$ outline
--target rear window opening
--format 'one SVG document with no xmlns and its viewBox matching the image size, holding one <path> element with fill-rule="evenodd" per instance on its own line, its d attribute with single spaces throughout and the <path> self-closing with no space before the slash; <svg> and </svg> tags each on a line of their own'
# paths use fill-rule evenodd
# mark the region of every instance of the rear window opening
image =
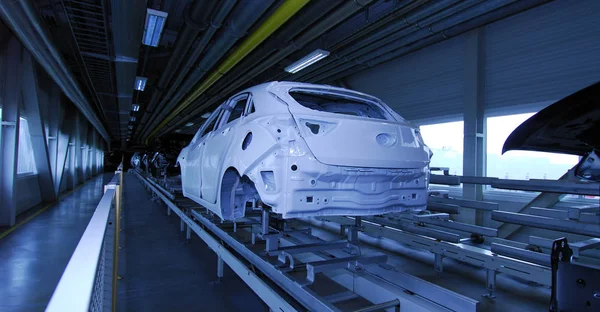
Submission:
<svg viewBox="0 0 600 312">
<path fill-rule="evenodd" d="M 304 91 L 296 91 L 292 90 L 289 93 L 298 103 L 307 108 L 314 110 L 338 114 L 356 116 L 376 119 L 387 120 L 391 119 L 384 111 L 382 108 L 375 104 L 367 101 L 363 101 L 353 98 L 346 97 L 342 95 L 332 94 L 323 94 L 311 93 Z"/>
</svg>

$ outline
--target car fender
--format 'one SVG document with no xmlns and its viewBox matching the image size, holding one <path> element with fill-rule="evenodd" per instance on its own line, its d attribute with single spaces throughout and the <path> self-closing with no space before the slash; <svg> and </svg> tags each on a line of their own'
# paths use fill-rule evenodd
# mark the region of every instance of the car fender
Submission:
<svg viewBox="0 0 600 312">
<path fill-rule="evenodd" d="M 285 165 L 284 150 L 290 137 L 288 133 L 295 131 L 293 121 L 290 115 L 282 115 L 247 119 L 237 127 L 236 133 L 223 164 L 223 169 L 220 175 L 221 181 L 227 169 L 234 168 L 241 177 L 246 176 L 253 182 L 262 201 L 270 205 L 274 205 L 283 190 L 279 189 L 272 191 L 266 190 L 261 175 L 261 171 L 274 171 L 275 185 L 283 185 L 283 173 L 278 172 L 283 169 Z M 251 141 L 244 146 L 244 140 L 248 141 L 249 134 L 251 134 Z M 219 185 L 219 193 L 221 190 L 221 185 Z"/>
</svg>

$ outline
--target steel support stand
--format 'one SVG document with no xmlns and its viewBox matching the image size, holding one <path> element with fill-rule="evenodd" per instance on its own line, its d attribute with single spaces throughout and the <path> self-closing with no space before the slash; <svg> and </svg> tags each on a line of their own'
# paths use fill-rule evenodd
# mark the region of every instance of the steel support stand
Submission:
<svg viewBox="0 0 600 312">
<path fill-rule="evenodd" d="M 279 235 L 275 234 L 270 234 L 269 223 L 270 218 L 269 211 L 263 208 L 262 213 L 261 232 L 260 234 L 262 239 L 264 239 L 266 244 L 265 251 L 271 251 L 279 249 Z"/>
<path fill-rule="evenodd" d="M 435 255 L 434 270 L 437 272 L 443 272 L 443 256 L 439 254 L 436 253 Z"/>
<path fill-rule="evenodd" d="M 189 242 L 191 239 L 191 229 L 189 225 L 188 225 L 186 229 L 186 238 Z"/>
<path fill-rule="evenodd" d="M 261 234 L 264 236 L 265 235 L 269 234 L 269 214 L 268 210 L 264 209 L 263 208 L 262 213 Z"/>
<path fill-rule="evenodd" d="M 486 279 L 486 285 L 488 292 L 488 293 L 482 296 L 489 299 L 493 299 L 497 296 L 495 296 L 496 284 L 496 273 L 498 273 L 494 270 L 489 269 L 487 270 Z"/>
<path fill-rule="evenodd" d="M 180 232 L 183 232 L 185 229 L 185 224 L 183 219 L 181 219 L 180 222 Z"/>
<path fill-rule="evenodd" d="M 358 231 L 362 226 L 362 220 L 360 216 L 356 216 L 358 217 L 355 217 L 355 224 L 352 226 L 348 226 L 347 230 L 348 240 L 348 241 L 353 242 L 353 243 L 358 242 Z"/>
<path fill-rule="evenodd" d="M 218 256 L 217 265 L 217 273 L 218 281 L 220 282 L 222 277 L 224 276 L 223 269 L 223 260 L 221 256 Z"/>
</svg>

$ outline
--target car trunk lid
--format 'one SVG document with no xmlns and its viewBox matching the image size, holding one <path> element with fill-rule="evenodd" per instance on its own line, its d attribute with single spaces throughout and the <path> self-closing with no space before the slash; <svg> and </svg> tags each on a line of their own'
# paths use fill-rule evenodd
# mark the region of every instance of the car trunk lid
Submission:
<svg viewBox="0 0 600 312">
<path fill-rule="evenodd" d="M 407 122 L 393 117 L 386 107 L 371 100 L 349 93 L 344 94 L 327 90 L 315 89 L 291 90 L 283 100 L 288 103 L 288 108 L 299 128 L 299 132 L 316 159 L 324 164 L 357 167 L 392 168 L 424 168 L 429 162 L 429 149 L 425 146 L 417 129 Z"/>
</svg>

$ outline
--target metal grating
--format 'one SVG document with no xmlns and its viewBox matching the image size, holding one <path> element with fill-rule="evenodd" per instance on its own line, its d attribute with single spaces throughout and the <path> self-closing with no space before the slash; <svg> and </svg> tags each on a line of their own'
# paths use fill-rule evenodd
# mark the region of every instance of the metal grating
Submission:
<svg viewBox="0 0 600 312">
<path fill-rule="evenodd" d="M 114 79 L 109 46 L 107 25 L 104 5 L 104 1 L 100 0 L 82 0 L 78 1 L 68 0 L 64 0 L 63 4 L 71 29 L 84 64 L 87 75 L 93 86 L 95 92 L 114 93 Z"/>
<path fill-rule="evenodd" d="M 95 279 L 89 311 L 95 312 L 104 310 L 104 302 L 105 293 L 104 289 L 105 283 L 104 279 L 105 259 L 106 244 L 106 240 L 105 240 L 101 251 Z"/>
</svg>

